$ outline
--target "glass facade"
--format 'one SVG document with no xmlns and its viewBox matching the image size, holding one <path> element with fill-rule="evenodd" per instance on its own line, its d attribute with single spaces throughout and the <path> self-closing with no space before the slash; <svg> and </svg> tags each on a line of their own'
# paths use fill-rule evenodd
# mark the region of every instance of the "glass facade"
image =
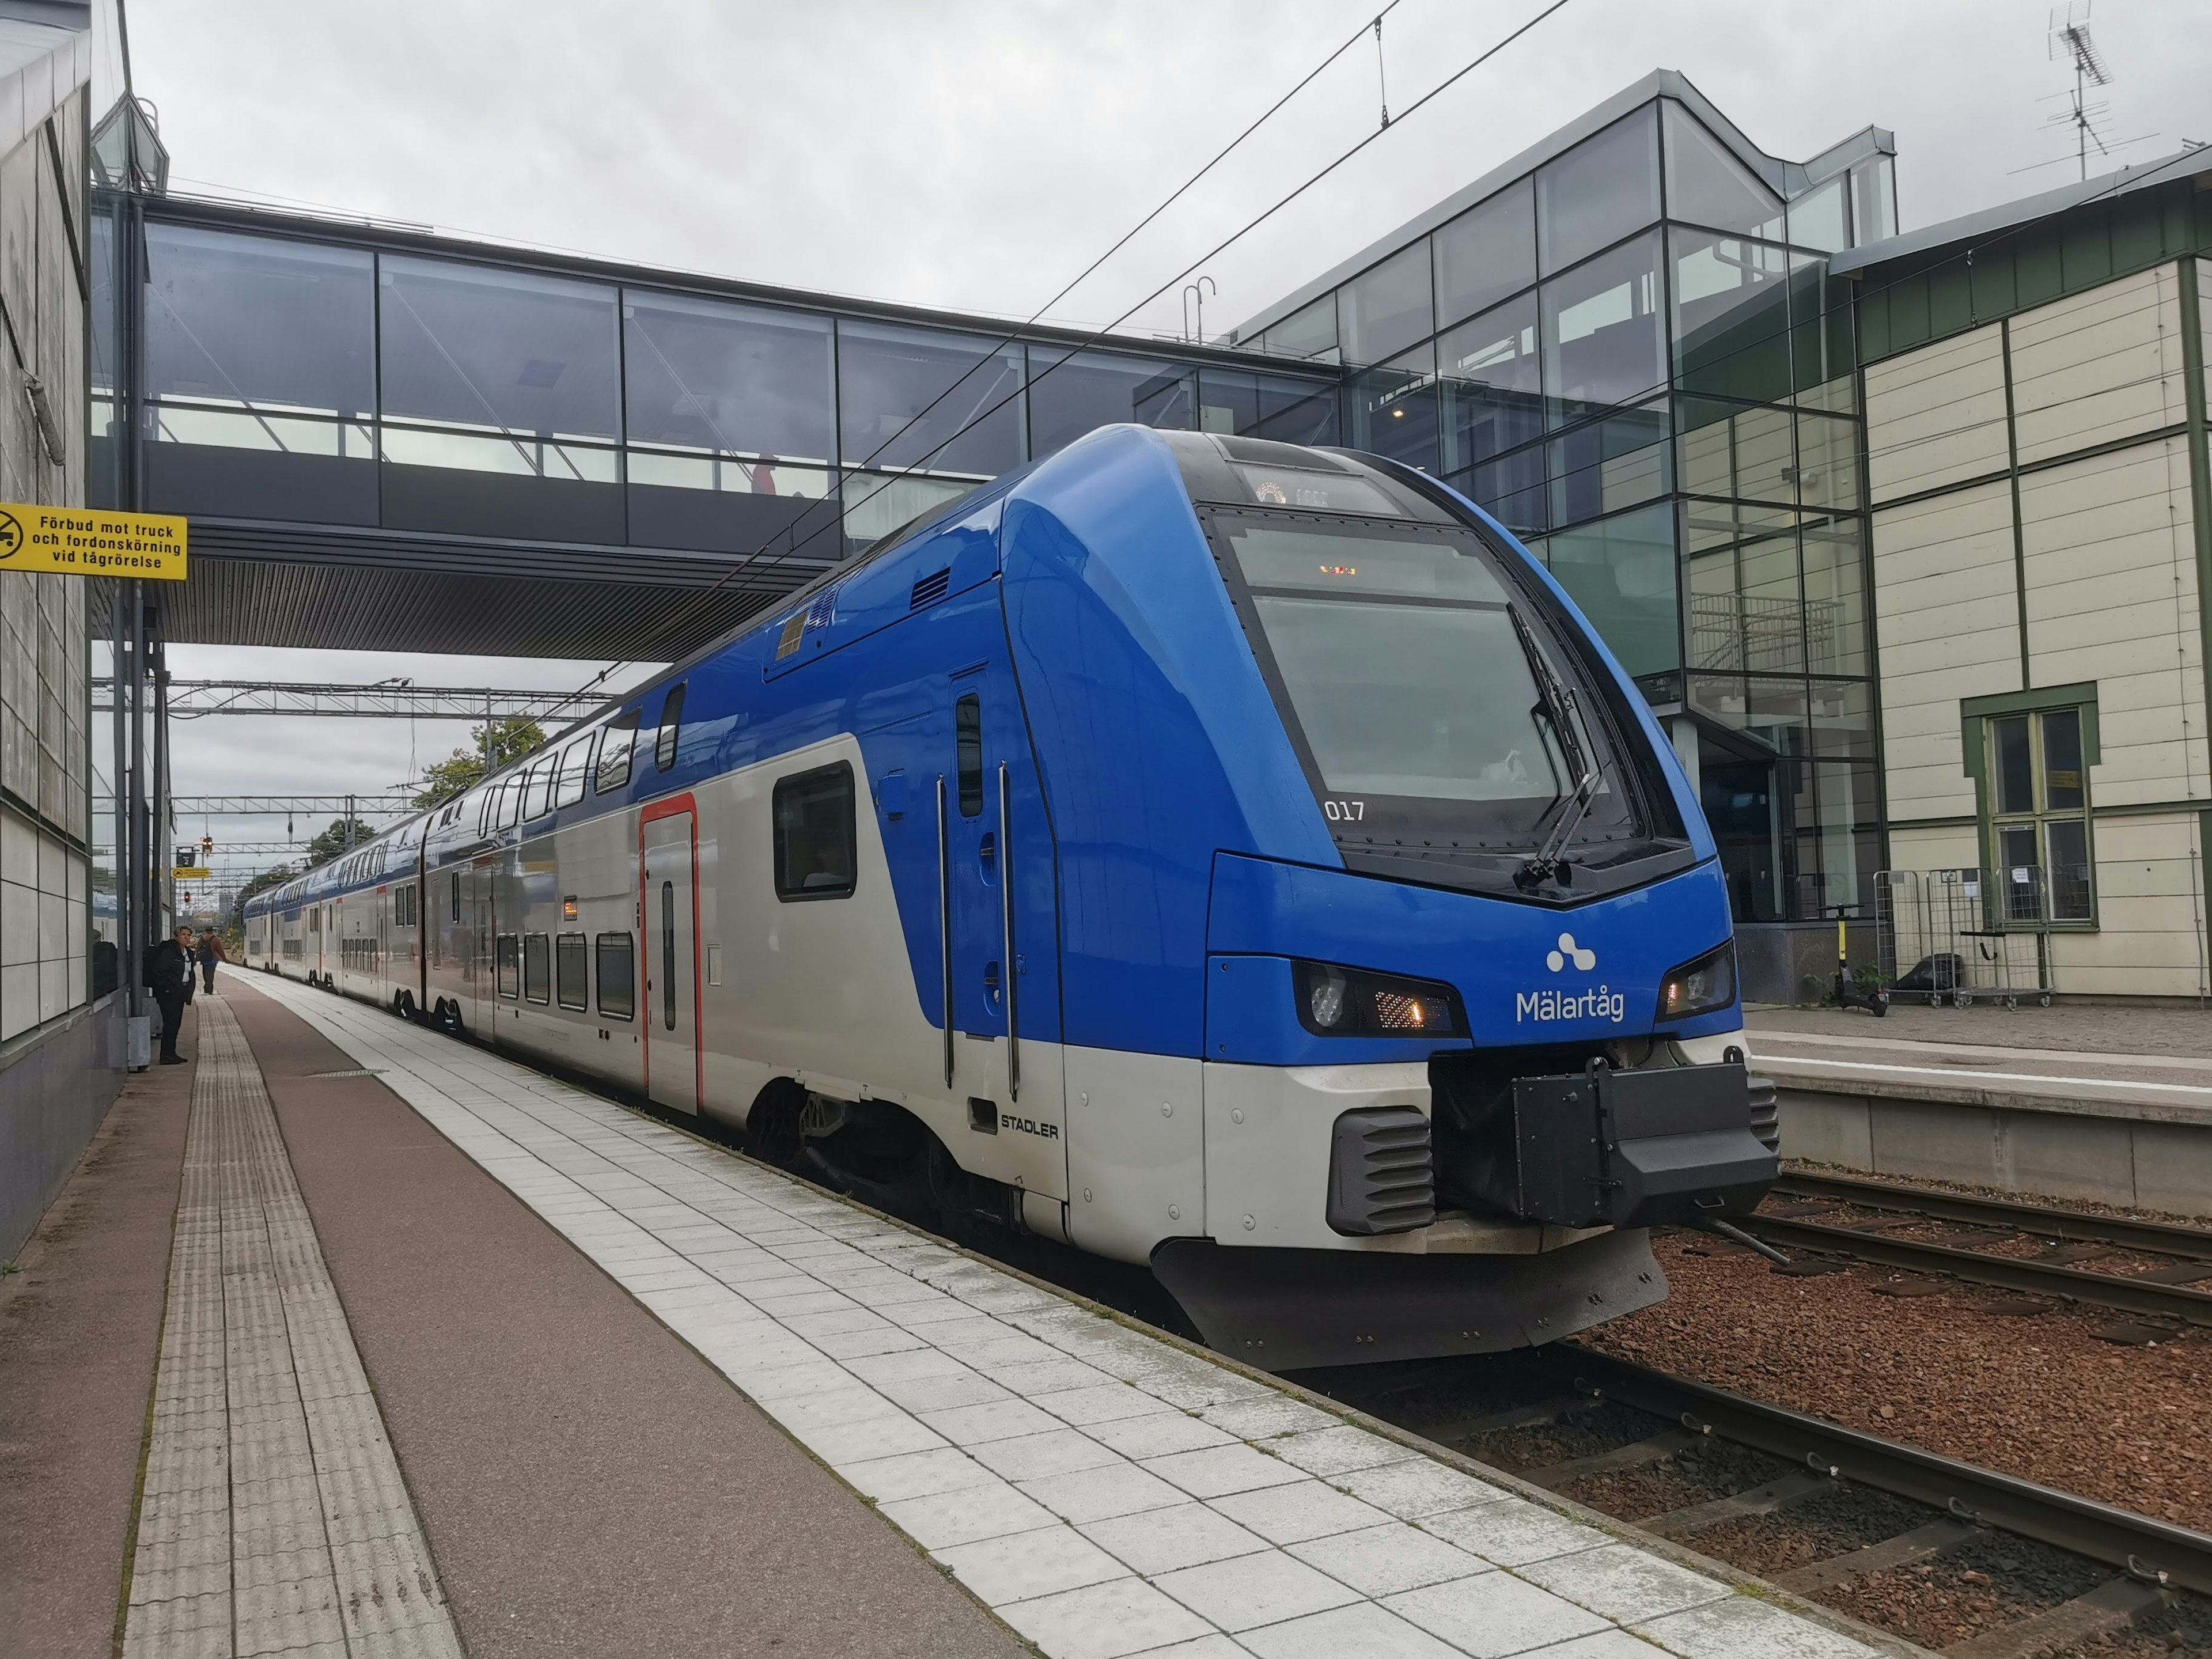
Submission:
<svg viewBox="0 0 2212 1659">
<path fill-rule="evenodd" d="M 1891 158 L 1878 154 L 1821 179 L 1742 152 L 1675 97 L 1660 95 L 1553 156 L 1246 342 L 1273 356 L 1341 364 L 1344 441 L 1438 473 L 1518 532 L 1575 599 L 1692 754 L 1740 921 L 1794 921 L 1871 902 L 1881 828 L 1868 627 L 1865 507 L 1849 314 L 1822 256 L 1895 231 Z M 1776 182 L 1792 174 L 1804 181 L 1787 200 Z"/>
<path fill-rule="evenodd" d="M 155 511 L 762 559 L 793 582 L 988 478 L 1113 421 L 1332 443 L 1340 437 L 1338 377 L 1329 368 L 1223 366 L 1218 353 L 1084 349 L 939 327 L 447 258 L 148 216 L 143 238 L 141 505 Z M 118 343 L 107 296 L 118 270 L 110 199 L 95 225 L 94 467 L 114 468 Z M 120 478 L 97 478 L 96 499 L 126 499 Z M 1373 325 L 1404 329 L 1383 294 Z M 1425 252 L 1416 338 L 1427 334 Z"/>
</svg>

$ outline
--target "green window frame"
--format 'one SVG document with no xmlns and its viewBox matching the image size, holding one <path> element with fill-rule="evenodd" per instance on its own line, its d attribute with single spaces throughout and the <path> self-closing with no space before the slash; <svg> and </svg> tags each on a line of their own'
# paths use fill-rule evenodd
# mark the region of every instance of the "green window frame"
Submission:
<svg viewBox="0 0 2212 1659">
<path fill-rule="evenodd" d="M 2098 926 L 2091 769 L 2100 758 L 2095 684 L 2087 684 L 1965 701 L 1961 706 L 1967 769 L 1976 783 L 1992 926 L 2093 932 Z"/>
</svg>

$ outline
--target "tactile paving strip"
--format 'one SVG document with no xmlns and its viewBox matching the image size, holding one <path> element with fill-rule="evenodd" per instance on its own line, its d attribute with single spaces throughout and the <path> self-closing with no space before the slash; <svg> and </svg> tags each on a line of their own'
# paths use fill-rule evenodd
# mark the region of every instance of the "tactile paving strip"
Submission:
<svg viewBox="0 0 2212 1659">
<path fill-rule="evenodd" d="M 264 1080 L 234 1017 L 217 997 L 199 1000 L 199 1043 L 124 1644 L 125 1659 L 230 1659 L 264 1655 L 300 1659 L 459 1659 L 461 1646 L 281 1138 Z"/>
<path fill-rule="evenodd" d="M 1054 1659 L 1355 1659 L 1543 1655 L 1545 1659 L 1872 1659 L 1865 1644 L 1441 1463 L 1183 1349 L 1133 1330 L 775 1171 L 483 1050 L 417 1029 L 380 1011 L 271 977 L 253 982 L 330 1037 L 618 1282 L 1014 1629 Z"/>
</svg>

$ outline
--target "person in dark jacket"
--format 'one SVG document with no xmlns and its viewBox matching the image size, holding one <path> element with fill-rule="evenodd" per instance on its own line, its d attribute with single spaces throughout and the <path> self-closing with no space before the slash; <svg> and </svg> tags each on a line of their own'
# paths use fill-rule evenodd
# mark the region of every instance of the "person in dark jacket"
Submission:
<svg viewBox="0 0 2212 1659">
<path fill-rule="evenodd" d="M 194 940 L 190 926 L 180 926 L 173 939 L 164 940 L 148 953 L 143 975 L 162 1017 L 160 1063 L 165 1065 L 186 1063 L 176 1047 L 183 1014 L 191 987 Z"/>
<path fill-rule="evenodd" d="M 212 928 L 203 931 L 199 936 L 196 950 L 196 957 L 203 978 L 202 989 L 208 994 L 212 994 L 217 964 L 228 960 L 220 941 Z"/>
</svg>

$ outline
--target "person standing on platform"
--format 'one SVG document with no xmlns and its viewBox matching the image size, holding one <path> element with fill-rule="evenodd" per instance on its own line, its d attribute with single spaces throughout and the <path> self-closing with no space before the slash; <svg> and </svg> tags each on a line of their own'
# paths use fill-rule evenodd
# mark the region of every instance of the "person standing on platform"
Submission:
<svg viewBox="0 0 2212 1659">
<path fill-rule="evenodd" d="M 194 940 L 191 928 L 188 925 L 178 927 L 174 938 L 162 941 L 148 954 L 144 972 L 146 985 L 152 991 L 161 1018 L 160 1064 L 184 1064 L 186 1059 L 176 1050 L 183 1012 L 192 986 Z"/>
<path fill-rule="evenodd" d="M 208 994 L 212 994 L 217 964 L 228 960 L 218 937 L 212 929 L 203 930 L 199 937 L 196 951 L 196 957 L 203 978 L 202 989 Z"/>
</svg>

